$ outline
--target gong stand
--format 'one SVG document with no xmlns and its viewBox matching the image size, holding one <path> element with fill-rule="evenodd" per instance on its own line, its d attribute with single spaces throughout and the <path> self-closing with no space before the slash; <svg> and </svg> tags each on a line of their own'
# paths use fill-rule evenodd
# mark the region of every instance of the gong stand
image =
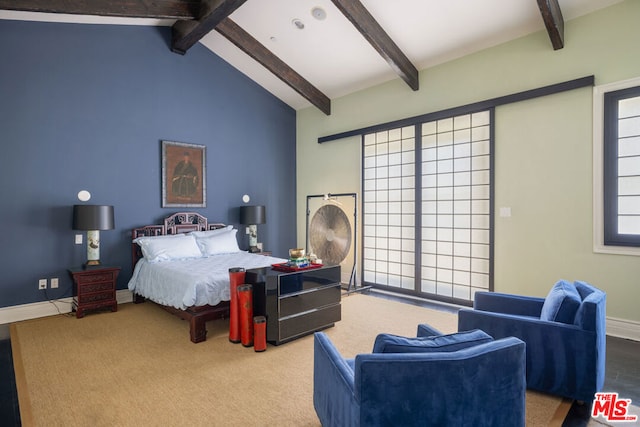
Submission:
<svg viewBox="0 0 640 427">
<path fill-rule="evenodd" d="M 347 293 L 361 291 L 371 287 L 357 287 L 356 277 L 357 243 L 357 193 L 348 193 L 332 194 L 308 195 L 306 203 L 306 249 L 308 254 L 313 246 L 315 250 L 319 249 L 312 244 L 320 239 L 324 248 L 333 252 L 326 257 L 315 254 L 323 259 L 323 263 L 330 265 L 339 265 L 345 257 L 340 253 L 340 249 L 344 250 L 344 248 L 339 248 L 334 243 L 334 237 L 338 237 L 337 241 L 343 241 L 347 238 L 350 245 L 353 244 L 353 262 L 347 288 Z M 346 219 L 346 227 L 350 228 L 347 216 L 344 212 L 338 205 L 344 205 L 342 198 L 350 199 L 353 204 L 353 229 L 349 230 L 350 234 L 349 236 L 340 233 L 336 233 L 332 226 L 335 225 L 340 225 L 340 231 L 344 231 L 344 222 Z M 311 217 L 310 202 L 315 199 L 321 199 L 327 202 L 316 210 L 313 220 Z M 336 257 L 342 257 L 337 263 L 333 255 L 337 252 Z M 319 221 L 314 222 L 318 214 Z M 311 226 L 314 230 L 309 230 Z"/>
</svg>

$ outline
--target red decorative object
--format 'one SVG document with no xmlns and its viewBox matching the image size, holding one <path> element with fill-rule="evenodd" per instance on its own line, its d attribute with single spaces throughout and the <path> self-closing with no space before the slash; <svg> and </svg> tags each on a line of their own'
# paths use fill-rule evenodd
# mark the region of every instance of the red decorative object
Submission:
<svg viewBox="0 0 640 427">
<path fill-rule="evenodd" d="M 240 336 L 239 321 L 238 287 L 244 283 L 246 273 L 244 268 L 229 268 L 230 288 L 230 305 L 229 309 L 230 313 L 229 334 L 229 341 L 233 343 L 239 343 L 241 340 Z"/>
<path fill-rule="evenodd" d="M 238 292 L 238 298 L 240 321 L 240 328 L 241 342 L 243 346 L 248 347 L 253 346 L 253 315 L 252 292 L 252 285 L 244 284 L 237 288 Z"/>
<path fill-rule="evenodd" d="M 255 316 L 254 319 L 254 348 L 255 352 L 261 352 L 266 350 L 266 316 Z"/>
<path fill-rule="evenodd" d="M 272 269 L 277 271 L 288 272 L 295 272 L 313 269 L 322 267 L 324 264 L 312 263 L 307 266 L 303 267 L 299 267 L 291 266 L 286 262 L 284 263 L 276 264 L 272 264 Z"/>
</svg>

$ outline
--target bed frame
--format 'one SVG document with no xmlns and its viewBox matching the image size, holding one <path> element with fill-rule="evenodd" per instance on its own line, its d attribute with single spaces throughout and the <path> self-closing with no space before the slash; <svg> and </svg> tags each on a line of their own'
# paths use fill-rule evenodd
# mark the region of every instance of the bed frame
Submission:
<svg viewBox="0 0 640 427">
<path fill-rule="evenodd" d="M 212 230 L 225 227 L 223 223 L 208 223 L 207 218 L 195 212 L 183 212 L 174 214 L 164 219 L 163 225 L 149 225 L 132 229 L 132 240 L 138 237 L 167 235 L 199 231 Z M 223 301 L 214 307 L 210 305 L 189 307 L 183 310 L 168 306 L 159 305 L 169 312 L 189 322 L 190 328 L 190 340 L 195 343 L 206 341 L 206 322 L 215 319 L 229 317 L 229 301 Z M 132 264 L 134 268 L 138 260 L 142 258 L 140 246 L 132 241 Z M 142 303 L 147 299 L 134 293 L 133 298 L 134 303 Z"/>
</svg>

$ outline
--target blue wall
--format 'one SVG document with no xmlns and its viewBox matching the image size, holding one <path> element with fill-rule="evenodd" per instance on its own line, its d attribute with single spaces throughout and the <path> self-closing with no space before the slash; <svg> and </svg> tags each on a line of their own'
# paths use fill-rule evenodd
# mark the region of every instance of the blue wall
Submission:
<svg viewBox="0 0 640 427">
<path fill-rule="evenodd" d="M 170 29 L 166 27 L 115 26 L 25 22 L 0 20 L 0 182 L 0 211 L 3 217 L 0 292 L 0 307 L 30 303 L 71 295 L 71 282 L 66 269 L 86 261 L 86 245 L 74 245 L 75 231 L 71 229 L 72 205 L 78 203 L 77 192 L 86 188 L 93 195 L 89 203 L 115 205 L 116 229 L 101 232 L 101 261 L 123 267 L 117 287 L 124 290 L 131 275 L 130 229 L 155 222 L 176 211 L 196 210 L 212 220 L 237 224 L 242 194 L 250 194 L 252 204 L 266 204 L 267 224 L 258 226 L 259 240 L 281 257 L 295 242 L 295 112 L 200 44 L 196 44 L 184 57 L 170 52 Z M 195 209 L 161 207 L 161 139 L 206 145 L 207 207 Z M 60 289 L 45 292 L 37 289 L 38 278 L 60 277 Z M 237 233 L 242 248 L 247 246 L 245 233 Z"/>
</svg>

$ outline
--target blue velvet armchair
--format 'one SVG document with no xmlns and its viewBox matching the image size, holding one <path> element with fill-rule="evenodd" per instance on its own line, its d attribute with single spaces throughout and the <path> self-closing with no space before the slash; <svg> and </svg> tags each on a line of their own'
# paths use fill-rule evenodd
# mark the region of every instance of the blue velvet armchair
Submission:
<svg viewBox="0 0 640 427">
<path fill-rule="evenodd" d="M 420 347 L 431 338 L 402 338 L 388 335 L 381 340 L 376 339 L 373 354 L 358 354 L 354 359 L 344 359 L 326 335 L 320 331 L 314 335 L 314 382 L 313 403 L 320 421 L 324 427 L 373 426 L 525 426 L 525 347 L 523 341 L 511 337 L 496 341 L 481 331 L 476 331 L 487 337 L 465 348 L 459 348 L 428 344 L 429 349 L 421 348 L 414 352 L 402 347 L 413 344 L 414 339 Z M 387 350 L 381 350 L 382 340 L 386 340 Z M 451 342 L 450 336 L 443 340 Z"/>
<path fill-rule="evenodd" d="M 606 293 L 584 282 L 558 281 L 545 298 L 540 298 L 488 292 L 476 292 L 473 309 L 460 309 L 458 316 L 458 331 L 481 329 L 496 339 L 509 336 L 517 337 L 526 343 L 526 375 L 528 388 L 585 402 L 592 402 L 595 393 L 601 391 L 604 382 L 606 341 L 605 320 Z"/>
</svg>

